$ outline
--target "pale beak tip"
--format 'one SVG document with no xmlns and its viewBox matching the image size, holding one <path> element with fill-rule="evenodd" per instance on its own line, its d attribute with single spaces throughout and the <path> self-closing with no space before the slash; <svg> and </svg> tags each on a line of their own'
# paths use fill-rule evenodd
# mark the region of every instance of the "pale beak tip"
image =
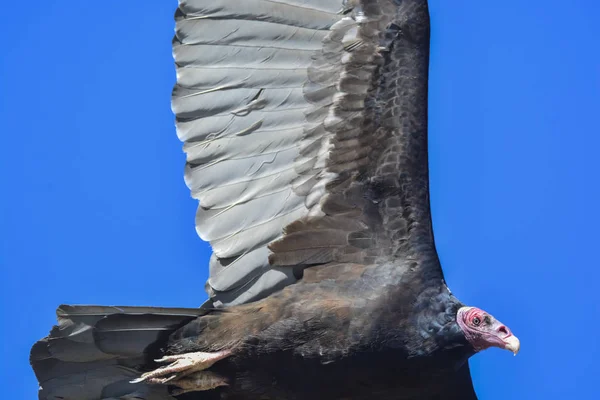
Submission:
<svg viewBox="0 0 600 400">
<path fill-rule="evenodd" d="M 513 352 L 513 353 L 515 357 L 518 353 L 520 349 L 520 343 L 519 339 L 515 336 L 511 336 L 505 339 L 505 349 L 506 349 Z"/>
</svg>

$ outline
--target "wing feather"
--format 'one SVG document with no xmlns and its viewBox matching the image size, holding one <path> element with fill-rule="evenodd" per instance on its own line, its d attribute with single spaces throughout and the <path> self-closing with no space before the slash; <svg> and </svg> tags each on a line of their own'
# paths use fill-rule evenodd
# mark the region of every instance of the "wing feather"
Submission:
<svg viewBox="0 0 600 400">
<path fill-rule="evenodd" d="M 251 0 L 247 2 L 194 0 L 181 2 L 176 17 L 176 33 L 173 50 L 177 68 L 177 83 L 173 92 L 173 110 L 176 114 L 178 133 L 187 154 L 186 181 L 194 197 L 201 201 L 196 219 L 199 236 L 210 242 L 214 252 L 211 262 L 208 290 L 213 296 L 216 305 L 238 303 L 266 295 L 277 287 L 295 280 L 291 273 L 269 267 L 267 244 L 282 236 L 284 227 L 307 214 L 306 196 L 317 182 L 314 164 L 326 154 L 318 138 L 311 139 L 318 151 L 301 153 L 302 144 L 306 142 L 306 114 L 313 105 L 306 99 L 304 86 L 309 82 L 308 69 L 333 24 L 341 20 L 342 1 L 277 1 Z M 297 171 L 308 162 L 312 167 L 302 176 Z M 330 90 L 322 99 L 334 93 Z M 321 120 L 327 112 L 321 112 Z"/>
<path fill-rule="evenodd" d="M 172 46 L 178 74 L 172 104 L 177 120 L 177 130 L 187 156 L 185 178 L 193 196 L 201 202 L 196 217 L 197 233 L 213 247 L 207 286 L 212 306 L 239 304 L 260 298 L 296 281 L 295 268 L 333 262 L 366 264 L 433 247 L 429 215 L 426 156 L 426 108 L 428 37 L 428 16 L 426 0 L 244 0 L 181 0 L 176 16 L 176 34 Z"/>
<path fill-rule="evenodd" d="M 73 399 L 90 400 L 133 399 L 148 400 L 174 400 L 166 388 L 158 385 L 130 384 L 131 380 L 139 376 L 139 366 L 147 362 L 148 352 L 152 345 L 159 337 L 170 334 L 178 327 L 202 314 L 201 309 L 176 309 L 143 307 L 63 306 L 57 309 L 58 325 L 53 328 L 49 336 L 35 343 L 31 350 L 30 360 L 41 388 L 39 394 L 39 400 Z"/>
</svg>

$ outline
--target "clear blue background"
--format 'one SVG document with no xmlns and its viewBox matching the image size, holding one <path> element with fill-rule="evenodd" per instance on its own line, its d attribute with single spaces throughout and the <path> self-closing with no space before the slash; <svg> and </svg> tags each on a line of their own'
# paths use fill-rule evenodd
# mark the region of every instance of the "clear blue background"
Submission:
<svg viewBox="0 0 600 400">
<path fill-rule="evenodd" d="M 600 3 L 596 0 L 461 1 L 431 0 L 432 40 L 430 96 L 430 153 L 433 214 L 437 244 L 451 289 L 465 302 L 485 308 L 507 324 L 522 339 L 522 352 L 515 358 L 503 351 L 492 349 L 472 358 L 472 374 L 480 399 L 598 399 L 599 314 L 598 289 L 599 166 L 600 64 Z M 205 298 L 204 285 L 209 247 L 197 238 L 194 229 L 195 202 L 190 199 L 182 178 L 184 157 L 174 131 L 169 95 L 175 79 L 170 47 L 175 1 L 7 1 L 0 11 L 0 150 L 1 198 L 0 277 L 2 369 L 0 398 L 33 399 L 37 386 L 27 361 L 30 344 L 47 334 L 54 321 L 54 308 L 61 303 L 199 306 Z"/>
</svg>

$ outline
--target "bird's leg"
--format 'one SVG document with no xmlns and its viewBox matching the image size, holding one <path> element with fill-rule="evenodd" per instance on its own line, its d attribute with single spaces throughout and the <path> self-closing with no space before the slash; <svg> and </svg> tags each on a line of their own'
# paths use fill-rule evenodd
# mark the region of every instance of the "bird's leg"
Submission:
<svg viewBox="0 0 600 400">
<path fill-rule="evenodd" d="M 173 390 L 172 394 L 176 396 L 189 392 L 210 390 L 222 386 L 227 386 L 228 384 L 225 378 L 221 377 L 221 376 L 210 371 L 199 371 L 183 377 L 184 378 L 168 382 L 169 385 L 177 386 L 177 389 Z"/>
<path fill-rule="evenodd" d="M 231 350 L 225 350 L 211 353 L 203 352 L 198 352 L 167 356 L 154 361 L 161 363 L 171 362 L 170 364 L 142 374 L 138 379 L 131 381 L 131 383 L 138 383 L 143 382 L 159 384 L 169 384 L 195 372 L 202 371 L 212 366 L 214 363 L 227 357 L 231 354 Z"/>
</svg>

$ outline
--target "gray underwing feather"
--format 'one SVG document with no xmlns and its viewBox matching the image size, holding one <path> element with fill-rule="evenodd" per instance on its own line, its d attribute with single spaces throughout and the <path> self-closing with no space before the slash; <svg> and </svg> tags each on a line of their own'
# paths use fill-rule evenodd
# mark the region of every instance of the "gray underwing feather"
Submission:
<svg viewBox="0 0 600 400">
<path fill-rule="evenodd" d="M 179 2 L 173 51 L 177 68 L 177 83 L 173 92 L 173 110 L 176 114 L 178 134 L 188 158 L 184 176 L 193 196 L 201 202 L 196 217 L 197 233 L 213 247 L 207 288 L 212 306 L 234 305 L 264 297 L 298 279 L 286 267 L 305 267 L 332 262 L 367 264 L 410 253 L 433 249 L 428 200 L 426 146 L 426 112 L 428 29 L 426 2 L 416 0 L 397 2 L 390 0 L 283 0 L 279 1 L 251 0 L 241 3 L 230 0 L 191 0 Z"/>
</svg>

